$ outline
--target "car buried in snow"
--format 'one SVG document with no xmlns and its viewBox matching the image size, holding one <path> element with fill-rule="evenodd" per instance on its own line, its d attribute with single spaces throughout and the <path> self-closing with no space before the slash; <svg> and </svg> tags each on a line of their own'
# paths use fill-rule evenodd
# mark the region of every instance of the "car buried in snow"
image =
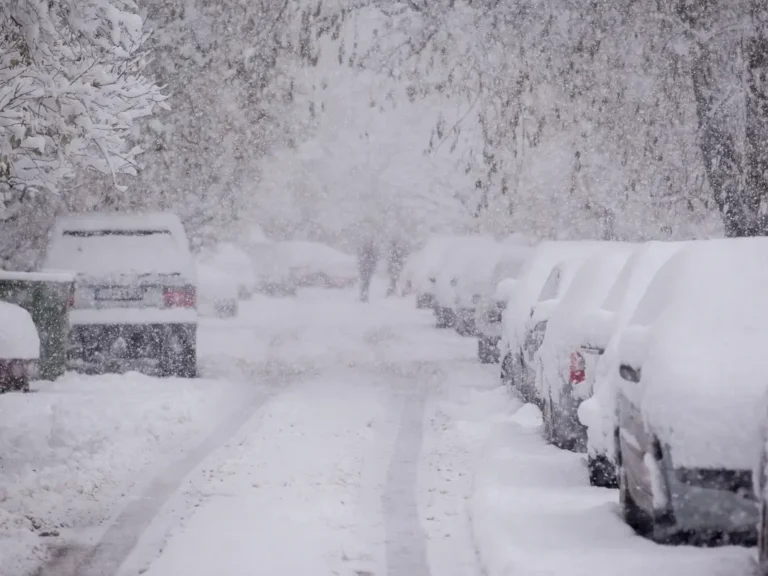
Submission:
<svg viewBox="0 0 768 576">
<path fill-rule="evenodd" d="M 617 353 L 618 341 L 630 317 L 659 268 L 686 244 L 679 242 L 664 242 L 652 241 L 642 245 L 630 256 L 600 307 L 585 315 L 580 322 L 579 332 L 582 336 L 581 349 L 585 362 L 585 377 L 581 387 L 585 399 L 580 404 L 578 410 L 579 421 L 587 430 L 587 466 L 591 486 L 614 488 L 618 487 L 616 473 L 613 434 L 615 427 L 615 401 L 617 382 L 619 375 Z"/>
<path fill-rule="evenodd" d="M 45 268 L 72 271 L 77 274 L 69 313 L 70 327 L 68 362 L 71 369 L 90 372 L 138 370 L 170 376 L 192 377 L 196 376 L 197 290 L 196 271 L 185 230 L 177 215 L 161 213 L 139 214 L 90 213 L 65 216 L 56 220 L 45 260 Z"/>
<path fill-rule="evenodd" d="M 528 326 L 539 296 L 553 269 L 559 262 L 571 258 L 587 258 L 611 243 L 592 241 L 544 241 L 535 246 L 527 258 L 502 314 L 501 337 L 498 345 L 501 362 L 500 378 L 503 384 L 516 391 L 522 385 L 527 368 L 524 357 Z"/>
<path fill-rule="evenodd" d="M 586 430 L 577 418 L 578 407 L 587 394 L 586 383 L 589 357 L 584 354 L 581 346 L 584 340 L 580 322 L 582 317 L 596 308 L 605 297 L 633 249 L 632 245 L 617 245 L 611 249 L 600 253 L 587 260 L 581 265 L 560 301 L 549 317 L 543 342 L 535 353 L 536 377 L 536 395 L 543 401 L 543 433 L 546 440 L 557 447 L 582 453 L 586 448 Z"/>
<path fill-rule="evenodd" d="M 618 344 L 619 381 L 616 404 L 617 416 L 614 438 L 621 508 L 625 521 L 640 534 L 661 542 L 682 537 L 695 541 L 750 544 L 756 541 L 759 516 L 753 478 L 756 457 L 760 450 L 761 406 L 766 390 L 768 327 L 768 237 L 699 241 L 683 248 L 659 269 L 633 314 Z"/>
</svg>

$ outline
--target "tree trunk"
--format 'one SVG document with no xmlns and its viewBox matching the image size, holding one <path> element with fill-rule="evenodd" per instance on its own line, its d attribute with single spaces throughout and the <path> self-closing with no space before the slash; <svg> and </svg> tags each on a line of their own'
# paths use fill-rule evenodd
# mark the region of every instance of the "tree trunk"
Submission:
<svg viewBox="0 0 768 576">
<path fill-rule="evenodd" d="M 768 199 L 768 34 L 768 18 L 761 7 L 762 0 L 751 0 L 752 30 L 745 43 L 746 79 L 746 149 L 747 158 L 744 203 L 755 224 L 753 233 L 763 235 L 767 233 L 764 223 L 760 222 L 760 213 L 761 202 Z"/>
</svg>

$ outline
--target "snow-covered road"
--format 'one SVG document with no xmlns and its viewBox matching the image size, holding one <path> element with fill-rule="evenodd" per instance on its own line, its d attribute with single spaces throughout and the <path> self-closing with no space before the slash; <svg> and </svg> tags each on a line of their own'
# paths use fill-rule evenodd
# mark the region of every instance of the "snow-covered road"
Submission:
<svg viewBox="0 0 768 576">
<path fill-rule="evenodd" d="M 665 548 L 641 540 L 620 522 L 615 492 L 589 488 L 581 458 L 544 445 L 536 432 L 541 417 L 531 406 L 522 407 L 498 387 L 497 368 L 477 365 L 474 341 L 433 329 L 430 313 L 416 311 L 411 301 L 377 299 L 367 306 L 355 301 L 353 292 L 304 291 L 297 299 L 257 299 L 243 306 L 240 316 L 232 321 L 209 321 L 200 329 L 203 380 L 160 380 L 134 375 L 87 378 L 69 376 L 56 384 L 41 384 L 39 394 L 0 397 L 0 434 L 6 454 L 0 488 L 0 575 L 111 576 L 227 575 L 464 576 L 647 574 L 658 576 L 747 576 L 753 552 L 737 548 L 713 549 Z M 20 428 L 9 440 L 10 422 Z"/>
</svg>

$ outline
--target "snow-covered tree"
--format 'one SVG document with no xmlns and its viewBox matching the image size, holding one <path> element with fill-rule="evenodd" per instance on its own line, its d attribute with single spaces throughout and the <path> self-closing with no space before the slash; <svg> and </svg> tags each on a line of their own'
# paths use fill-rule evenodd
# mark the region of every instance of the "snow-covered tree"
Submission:
<svg viewBox="0 0 768 576">
<path fill-rule="evenodd" d="M 141 151 L 134 143 L 137 128 L 136 120 L 150 115 L 156 105 L 165 99 L 159 88 L 142 74 L 145 65 L 141 19 L 133 2 L 121 0 L 16 0 L 0 4 L 0 159 L 0 191 L 3 195 L 3 211 L 13 210 L 13 202 L 38 193 L 60 193 L 64 184 L 78 169 L 95 170 L 116 179 L 118 174 L 135 174 L 136 158 Z"/>
<path fill-rule="evenodd" d="M 137 146 L 138 120 L 149 116 L 166 99 L 159 87 L 143 74 L 146 63 L 144 45 L 146 39 L 136 5 L 130 0 L 16 0 L 0 3 L 0 221 L 3 227 L 2 256 L 20 257 L 24 247 L 44 233 L 57 204 L 76 198 L 82 191 L 73 185 L 75 176 L 84 171 L 108 175 L 108 184 L 99 192 L 104 196 L 125 191 L 119 181 L 120 175 L 136 173 L 137 156 L 143 151 Z"/>
</svg>

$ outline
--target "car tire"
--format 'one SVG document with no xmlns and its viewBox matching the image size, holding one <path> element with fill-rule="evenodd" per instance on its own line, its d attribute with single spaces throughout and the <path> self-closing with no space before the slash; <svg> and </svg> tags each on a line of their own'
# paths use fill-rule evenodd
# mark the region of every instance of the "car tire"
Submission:
<svg viewBox="0 0 768 576">
<path fill-rule="evenodd" d="M 768 576 L 768 505 L 764 494 L 760 494 L 760 516 L 758 530 L 758 562 L 756 572 L 757 576 Z"/>
<path fill-rule="evenodd" d="M 616 468 L 614 464 L 607 456 L 603 455 L 595 456 L 589 455 L 587 459 L 587 465 L 589 476 L 590 486 L 614 489 L 618 488 L 618 484 Z"/>
</svg>

